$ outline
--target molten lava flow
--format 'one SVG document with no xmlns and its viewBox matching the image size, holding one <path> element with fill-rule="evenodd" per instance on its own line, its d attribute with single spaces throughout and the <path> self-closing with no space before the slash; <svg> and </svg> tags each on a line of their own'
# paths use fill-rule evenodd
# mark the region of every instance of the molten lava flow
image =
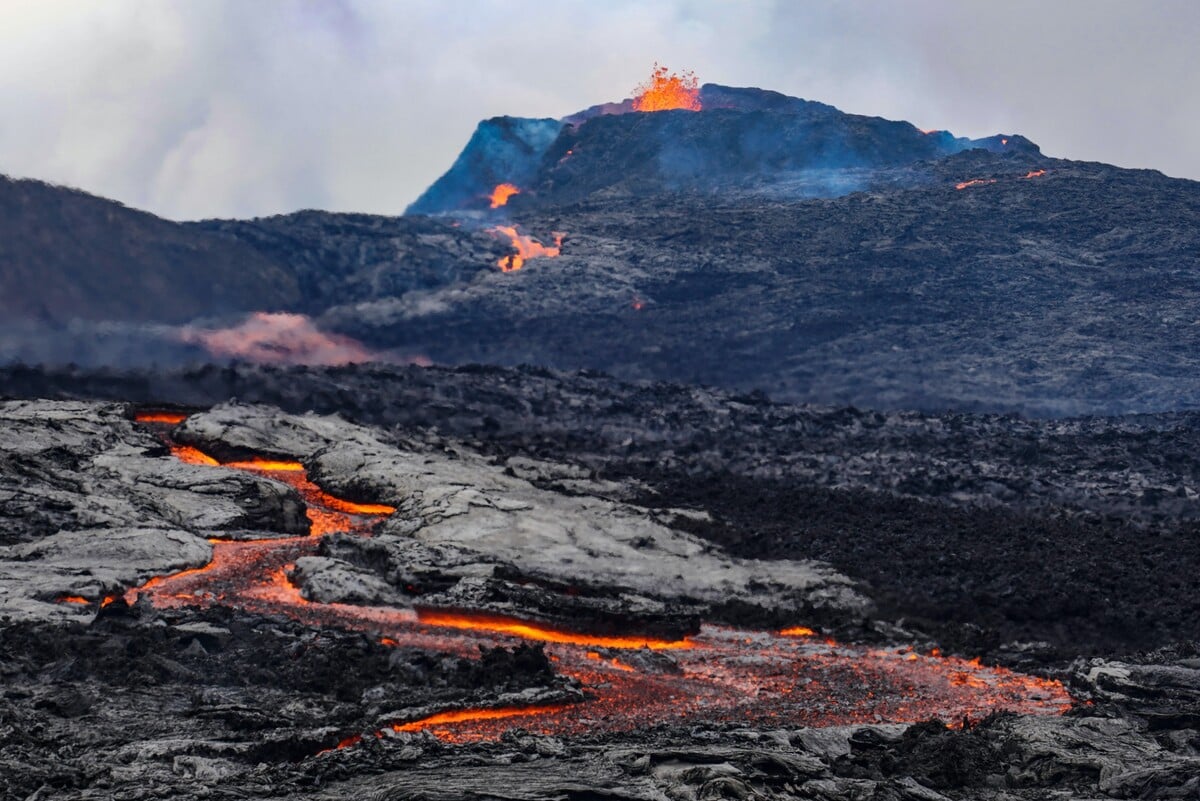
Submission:
<svg viewBox="0 0 1200 801">
<path fill-rule="evenodd" d="M 91 601 L 86 598 L 78 596 L 63 596 L 57 599 L 58 603 L 66 603 L 82 605 L 90 605 Z"/>
<path fill-rule="evenodd" d="M 270 472 L 303 472 L 305 468 L 300 462 L 288 461 L 278 461 L 256 458 L 250 460 L 230 462 L 223 465 L 231 468 L 249 470 L 260 470 Z"/>
<path fill-rule="evenodd" d="M 998 183 L 996 179 L 973 179 L 957 184 L 955 187 L 956 190 L 963 190 L 970 187 L 979 186 Z"/>
<path fill-rule="evenodd" d="M 677 74 L 669 72 L 668 68 L 656 63 L 648 81 L 637 88 L 633 103 L 634 111 L 651 112 L 678 109 L 697 111 L 701 110 L 698 83 L 694 73 L 688 72 Z"/>
<path fill-rule="evenodd" d="M 184 421 L 188 415 L 180 413 L 156 412 L 143 412 L 135 414 L 135 421 L 144 424 L 163 424 L 176 425 Z"/>
<path fill-rule="evenodd" d="M 434 714 L 408 723 L 395 724 L 391 727 L 394 732 L 409 732 L 430 731 L 441 739 L 451 742 L 467 741 L 473 739 L 447 726 L 454 724 L 560 714 L 571 709 L 570 705 L 545 705 L 547 706 L 511 707 L 459 710 Z"/>
<path fill-rule="evenodd" d="M 1047 173 L 1045 169 L 1040 169 L 1038 170 L 1029 171 L 1025 177 L 1025 179 L 1030 179 L 1043 176 Z"/>
<path fill-rule="evenodd" d="M 653 724 L 695 725 L 706 721 L 771 726 L 818 726 L 920 721 L 931 717 L 979 719 L 1000 708 L 1027 714 L 1055 714 L 1066 710 L 1072 701 L 1060 683 L 941 654 L 846 645 L 816 637 L 810 628 L 796 625 L 777 632 L 748 631 L 704 625 L 698 634 L 681 640 L 587 634 L 497 615 L 316 602 L 305 598 L 292 579 L 298 559 L 318 553 L 322 534 L 338 530 L 369 537 L 371 526 L 393 509 L 383 504 L 356 504 L 330 496 L 310 481 L 301 463 L 268 459 L 251 459 L 220 466 L 265 475 L 295 487 L 308 504 L 313 536 L 239 541 L 210 540 L 214 549 L 207 565 L 152 579 L 124 595 L 129 604 L 142 597 L 159 608 L 227 605 L 253 614 L 286 616 L 311 626 L 364 632 L 383 645 L 473 658 L 481 648 L 540 642 L 557 672 L 584 686 L 589 700 L 574 704 L 449 710 L 412 721 L 400 721 L 377 733 L 427 731 L 450 743 L 496 739 L 515 724 L 532 731 L 557 735 L 631 731 Z M 217 461 L 193 448 L 173 446 L 174 454 L 195 464 L 217 465 Z M 343 737 L 334 748 L 349 748 L 363 741 L 362 733 Z M 63 597 L 63 603 L 89 603 L 85 598 Z"/>
<path fill-rule="evenodd" d="M 691 643 L 688 639 L 678 640 L 666 640 L 642 637 L 613 637 L 588 635 L 554 629 L 523 621 L 498 616 L 453 614 L 434 610 L 418 610 L 418 620 L 424 624 L 446 628 L 463 629 L 514 635 L 528 640 L 604 648 L 666 650 L 675 650 L 691 648 Z"/>
<path fill-rule="evenodd" d="M 171 453 L 182 462 L 188 464 L 210 466 L 218 466 L 219 462 L 215 459 L 199 450 L 193 447 L 184 445 L 171 445 Z"/>
<path fill-rule="evenodd" d="M 783 629 L 778 633 L 782 636 L 801 637 L 809 637 L 815 635 L 815 631 L 810 628 L 802 626 L 796 626 Z"/>
<path fill-rule="evenodd" d="M 509 183 L 501 183 L 494 188 L 490 197 L 490 208 L 495 209 L 506 205 L 512 196 L 520 193 L 520 189 L 514 185 Z"/>
<path fill-rule="evenodd" d="M 551 258 L 560 256 L 563 233 L 554 233 L 555 240 L 554 247 L 546 246 L 529 236 L 520 234 L 514 226 L 496 226 L 492 230 L 508 237 L 517 254 L 499 258 L 498 265 L 502 272 L 513 272 L 521 269 L 527 259 L 546 257 Z"/>
</svg>

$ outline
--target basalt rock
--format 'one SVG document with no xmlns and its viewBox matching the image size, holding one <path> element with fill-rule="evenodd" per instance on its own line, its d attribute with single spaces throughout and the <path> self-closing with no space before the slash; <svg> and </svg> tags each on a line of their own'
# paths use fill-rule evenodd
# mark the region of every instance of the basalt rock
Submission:
<svg viewBox="0 0 1200 801">
<path fill-rule="evenodd" d="M 371 539 L 345 538 L 337 541 L 337 555 L 362 566 L 378 565 L 382 576 L 402 587 L 412 582 L 498 580 L 486 591 L 498 600 L 513 592 L 502 587 L 506 579 L 523 578 L 573 587 L 586 596 L 589 587 L 614 589 L 630 596 L 624 605 L 636 608 L 643 604 L 628 602 L 638 596 L 669 602 L 698 602 L 712 606 L 738 601 L 784 611 L 822 612 L 830 618 L 862 616 L 870 607 L 843 577 L 812 562 L 778 560 L 753 562 L 729 558 L 702 541 L 660 523 L 645 510 L 586 495 L 567 496 L 535 486 L 463 448 L 407 450 L 381 442 L 371 430 L 333 417 L 288 416 L 270 408 L 228 404 L 188 418 L 177 430 L 177 436 L 210 452 L 264 451 L 299 460 L 307 466 L 314 481 L 342 498 L 381 501 L 397 508 Z M 374 592 L 360 582 L 346 582 L 346 598 L 333 598 L 333 582 L 321 591 L 328 600 L 347 600 Z M 446 587 L 448 598 L 477 599 L 478 591 Z"/>
<path fill-rule="evenodd" d="M 380 440 L 413 453 L 473 450 L 520 479 L 560 495 L 578 494 L 644 506 L 656 522 L 718 544 L 728 553 L 748 560 L 821 557 L 846 575 L 867 583 L 881 616 L 969 655 L 988 654 L 1012 664 L 1125 652 L 1200 637 L 1200 611 L 1187 588 L 1200 563 L 1196 526 L 1197 424 L 1192 413 L 1041 421 L 994 415 L 890 413 L 775 403 L 760 395 L 737 395 L 676 385 L 623 383 L 595 373 L 568 374 L 533 369 L 356 367 L 331 369 L 217 368 L 148 372 L 8 369 L 0 381 L 12 394 L 103 397 L 207 407 L 232 397 L 281 407 L 294 415 L 312 411 L 375 427 Z M 442 569 L 419 573 L 395 568 L 394 584 L 415 583 L 445 589 Z M 298 436 L 296 430 L 267 428 L 269 435 L 243 441 L 235 455 Z M 358 563 L 384 564 L 389 561 L 366 552 L 329 554 Z M 447 553 L 416 556 L 412 564 L 455 565 Z M 357 492 L 354 481 L 341 481 L 340 491 Z M 735 618 L 750 621 L 744 606 Z"/>
</svg>

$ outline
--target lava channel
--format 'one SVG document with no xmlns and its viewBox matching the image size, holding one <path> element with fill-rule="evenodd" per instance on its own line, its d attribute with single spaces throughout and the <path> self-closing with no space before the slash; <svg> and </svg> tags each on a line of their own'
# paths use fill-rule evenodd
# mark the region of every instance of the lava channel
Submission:
<svg viewBox="0 0 1200 801">
<path fill-rule="evenodd" d="M 577 704 L 445 710 L 425 717 L 396 721 L 374 736 L 425 730 L 448 742 L 490 741 L 514 726 L 551 735 L 630 731 L 654 725 L 729 722 L 790 727 L 974 719 L 1002 709 L 1025 714 L 1058 714 L 1070 707 L 1071 699 L 1061 683 L 934 652 L 919 653 L 908 648 L 867 648 L 818 637 L 813 629 L 799 625 L 778 631 L 748 631 L 706 624 L 693 636 L 677 641 L 637 636 L 599 636 L 491 614 L 311 602 L 289 579 L 295 559 L 315 552 L 322 537 L 336 530 L 369 537 L 373 525 L 392 511 L 390 506 L 355 504 L 333 497 L 308 480 L 303 464 L 260 459 L 221 465 L 203 452 L 175 445 L 176 457 L 218 469 L 245 469 L 289 483 L 305 498 L 313 524 L 310 536 L 247 541 L 213 541 L 213 557 L 206 566 L 152 579 L 125 594 L 127 603 L 142 597 L 158 607 L 222 605 L 254 613 L 285 616 L 310 625 L 368 632 L 387 645 L 473 657 L 481 646 L 511 646 L 527 642 L 540 642 L 559 673 L 578 680 L 589 700 Z M 337 748 L 350 747 L 364 739 L 362 733 L 344 738 Z"/>
</svg>

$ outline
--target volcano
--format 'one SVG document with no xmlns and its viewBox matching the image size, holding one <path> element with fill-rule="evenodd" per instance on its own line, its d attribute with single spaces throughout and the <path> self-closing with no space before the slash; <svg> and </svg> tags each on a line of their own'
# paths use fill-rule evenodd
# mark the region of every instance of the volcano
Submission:
<svg viewBox="0 0 1200 801">
<path fill-rule="evenodd" d="M 480 363 L 602 370 L 620 379 L 680 381 L 798 400 L 897 409 L 1005 411 L 1044 416 L 1181 410 L 1200 405 L 1200 330 L 1186 322 L 1198 292 L 1200 185 L 1146 171 L 1046 157 L 1030 139 L 1011 132 L 970 140 L 763 90 L 704 84 L 683 108 L 638 112 L 633 99 L 598 105 L 560 119 L 497 118 L 482 122 L 457 160 L 400 218 L 305 211 L 266 219 L 168 223 L 65 190 L 24 182 L 4 182 L 0 195 L 42 197 L 39 207 L 73 210 L 32 219 L 16 213 L 0 261 L 9 315 L 0 327 L 0 360 L 133 366 L 247 358 L 293 364 L 315 358 L 454 364 Z M 211 349 L 265 320 L 287 321 L 317 346 Z M 210 278 L 213 259 L 238 259 L 237 297 L 184 290 Z M 53 264 L 67 284 L 92 287 L 90 303 L 56 290 L 57 282 L 24 281 L 30 264 Z M 136 293 L 119 272 L 126 263 L 148 273 Z M 172 248 L 213 255 L 209 260 L 174 259 Z"/>
<path fill-rule="evenodd" d="M 459 158 L 401 217 L 304 211 L 263 219 L 175 223 L 38 181 L 0 181 L 0 423 L 0 798 L 627 798 L 786 798 L 855 799 L 1188 798 L 1200 790 L 1200 609 L 1191 590 L 1200 565 L 1200 328 L 1200 183 L 1050 156 L 1015 132 L 972 140 L 759 89 L 722 87 L 658 65 L 632 96 L 552 120 L 501 116 L 480 123 Z"/>
</svg>

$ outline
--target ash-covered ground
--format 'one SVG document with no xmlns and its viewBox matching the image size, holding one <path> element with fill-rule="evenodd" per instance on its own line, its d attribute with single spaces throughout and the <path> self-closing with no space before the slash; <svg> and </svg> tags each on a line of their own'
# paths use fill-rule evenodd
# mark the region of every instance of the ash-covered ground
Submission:
<svg viewBox="0 0 1200 801">
<path fill-rule="evenodd" d="M 5 370 L 0 420 L 0 672 L 0 782 L 5 798 L 727 798 L 1181 798 L 1200 794 L 1200 634 L 1189 586 L 1196 572 L 1196 422 L 1190 414 L 1029 422 L 1015 417 L 872 412 L 770 403 L 767 398 L 534 369 L 360 367 L 333 369 L 202 368 L 172 371 Z"/>
</svg>

